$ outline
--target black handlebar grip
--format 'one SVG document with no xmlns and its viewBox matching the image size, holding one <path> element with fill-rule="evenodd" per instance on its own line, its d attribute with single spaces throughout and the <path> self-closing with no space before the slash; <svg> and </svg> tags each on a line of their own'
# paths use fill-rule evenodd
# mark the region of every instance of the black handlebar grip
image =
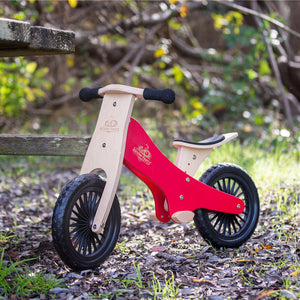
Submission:
<svg viewBox="0 0 300 300">
<path fill-rule="evenodd" d="M 143 98 L 147 100 L 156 100 L 161 101 L 167 104 L 170 104 L 174 102 L 175 100 L 175 92 L 171 89 L 166 89 L 160 90 L 148 88 L 145 88 L 143 94 Z"/>
<path fill-rule="evenodd" d="M 87 102 L 93 99 L 99 98 L 103 98 L 98 93 L 99 88 L 82 88 L 79 93 L 79 97 L 82 101 Z"/>
</svg>

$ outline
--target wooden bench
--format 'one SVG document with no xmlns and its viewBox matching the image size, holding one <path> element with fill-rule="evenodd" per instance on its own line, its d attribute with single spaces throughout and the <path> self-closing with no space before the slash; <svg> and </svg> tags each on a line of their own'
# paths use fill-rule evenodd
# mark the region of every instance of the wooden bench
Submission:
<svg viewBox="0 0 300 300">
<path fill-rule="evenodd" d="M 0 18 L 0 57 L 27 56 L 35 56 L 73 53 L 75 50 L 75 32 L 60 30 L 38 26 L 32 26 L 27 22 L 8 19 Z M 90 136 L 64 135 L 30 135 L 8 134 L 0 134 L 0 155 L 26 155 L 59 156 L 84 156 L 90 140 Z"/>
</svg>

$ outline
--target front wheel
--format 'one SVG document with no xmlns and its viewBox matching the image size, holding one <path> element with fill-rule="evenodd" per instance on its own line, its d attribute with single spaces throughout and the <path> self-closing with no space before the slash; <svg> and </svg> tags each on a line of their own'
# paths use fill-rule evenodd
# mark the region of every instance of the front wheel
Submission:
<svg viewBox="0 0 300 300">
<path fill-rule="evenodd" d="M 208 243 L 217 248 L 223 247 L 232 248 L 237 248 L 249 239 L 256 227 L 259 215 L 259 200 L 256 187 L 251 178 L 245 170 L 233 164 L 217 164 L 208 169 L 201 177 L 200 181 L 223 192 L 233 195 L 244 201 L 245 207 L 243 213 L 237 215 L 201 209 L 196 210 L 195 213 L 194 220 L 196 227 L 202 236 Z M 208 199 L 209 201 L 213 201 L 212 199 Z"/>
<path fill-rule="evenodd" d="M 61 259 L 71 268 L 75 270 L 82 270 L 95 268 L 101 264 L 113 250 L 117 241 L 120 229 L 121 217 L 119 203 L 117 197 L 115 196 L 110 213 L 102 233 L 98 234 L 94 233 L 91 229 L 94 217 L 100 201 L 105 185 L 105 181 L 99 176 L 95 174 L 85 174 L 77 177 L 68 183 L 63 189 L 57 200 L 53 213 L 52 224 L 52 233 L 54 245 Z"/>
</svg>

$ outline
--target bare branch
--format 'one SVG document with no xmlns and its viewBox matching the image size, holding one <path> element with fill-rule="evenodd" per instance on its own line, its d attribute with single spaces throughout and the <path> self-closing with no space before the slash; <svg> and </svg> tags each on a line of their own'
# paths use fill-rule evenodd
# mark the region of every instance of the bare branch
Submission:
<svg viewBox="0 0 300 300">
<path fill-rule="evenodd" d="M 225 55 L 221 57 L 217 55 L 210 53 L 210 51 L 209 50 L 198 47 L 193 47 L 189 45 L 184 41 L 183 40 L 176 37 L 174 33 L 170 33 L 170 38 L 174 46 L 180 51 L 186 55 L 191 58 L 202 59 L 208 61 L 216 62 L 222 64 L 227 64 L 231 62 L 233 58 L 229 55 Z"/>
<path fill-rule="evenodd" d="M 267 51 L 269 55 L 270 63 L 272 67 L 274 75 L 276 79 L 279 89 L 280 94 L 283 102 L 285 112 L 287 119 L 287 123 L 291 130 L 293 128 L 293 124 L 291 108 L 289 104 L 289 101 L 287 96 L 284 90 L 284 87 L 279 69 L 270 40 L 268 36 L 268 32 L 265 30 L 263 22 L 256 16 L 255 15 L 255 19 L 259 27 L 263 28 L 263 37 L 266 45 Z M 253 6 L 258 9 L 257 1 L 253 0 Z"/>
<path fill-rule="evenodd" d="M 152 38 L 155 33 L 161 28 L 162 24 L 157 24 L 149 33 L 146 37 L 141 48 L 135 58 L 132 64 L 129 76 L 127 78 L 125 84 L 129 84 L 132 82 L 133 74 L 134 76 L 135 67 L 138 65 L 142 58 L 147 44 Z"/>
</svg>

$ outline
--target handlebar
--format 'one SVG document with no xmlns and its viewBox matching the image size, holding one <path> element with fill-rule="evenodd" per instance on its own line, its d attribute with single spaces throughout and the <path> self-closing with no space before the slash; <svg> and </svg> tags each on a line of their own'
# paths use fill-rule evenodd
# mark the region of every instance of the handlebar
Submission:
<svg viewBox="0 0 300 300">
<path fill-rule="evenodd" d="M 113 85 L 118 87 L 115 92 L 118 93 L 131 93 L 135 95 L 141 99 L 141 95 L 145 100 L 155 100 L 164 102 L 166 104 L 170 104 L 174 102 L 175 100 L 175 92 L 171 89 L 163 89 L 161 90 L 149 88 L 142 89 L 138 89 L 124 86 L 120 85 Z M 79 97 L 82 101 L 87 102 L 93 99 L 99 98 L 103 98 L 103 96 L 98 93 L 100 88 L 82 88 L 79 93 Z M 135 93 L 138 91 L 140 93 Z"/>
<path fill-rule="evenodd" d="M 82 88 L 79 93 L 79 97 L 81 101 L 87 102 L 97 98 L 104 98 L 98 94 L 98 92 L 99 88 Z"/>
<path fill-rule="evenodd" d="M 157 89 L 145 88 L 143 92 L 143 98 L 146 100 L 156 100 L 164 102 L 166 104 L 170 104 L 174 102 L 175 100 L 175 92 L 171 89 L 165 89 L 159 90 Z"/>
</svg>

